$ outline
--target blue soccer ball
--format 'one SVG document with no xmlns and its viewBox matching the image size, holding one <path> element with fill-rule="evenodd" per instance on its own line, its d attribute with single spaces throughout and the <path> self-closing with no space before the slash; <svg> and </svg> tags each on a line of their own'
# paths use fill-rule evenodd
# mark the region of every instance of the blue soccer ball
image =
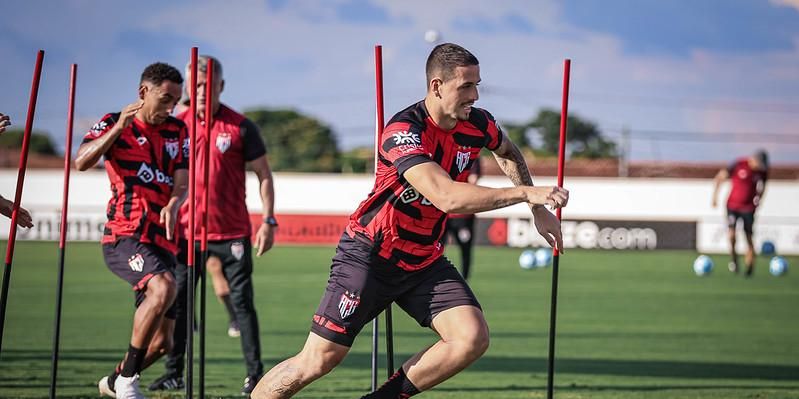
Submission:
<svg viewBox="0 0 799 399">
<path fill-rule="evenodd" d="M 696 275 L 700 276 L 704 276 L 710 273 L 714 266 L 712 259 L 706 255 L 701 255 L 696 258 L 693 264 L 693 269 Z"/>
<path fill-rule="evenodd" d="M 775 244 L 771 241 L 766 240 L 762 243 L 761 248 L 761 254 L 764 255 L 774 255 L 776 251 Z"/>
<path fill-rule="evenodd" d="M 521 268 L 527 270 L 532 269 L 536 267 L 536 254 L 534 250 L 529 249 L 523 251 L 519 258 L 519 264 Z"/>
<path fill-rule="evenodd" d="M 779 256 L 774 256 L 769 263 L 769 271 L 772 275 L 776 276 L 780 276 L 786 273 L 788 268 L 788 263 L 783 257 Z"/>
<path fill-rule="evenodd" d="M 549 267 L 552 260 L 553 249 L 549 248 L 541 248 L 535 251 L 535 266 L 541 268 Z"/>
</svg>

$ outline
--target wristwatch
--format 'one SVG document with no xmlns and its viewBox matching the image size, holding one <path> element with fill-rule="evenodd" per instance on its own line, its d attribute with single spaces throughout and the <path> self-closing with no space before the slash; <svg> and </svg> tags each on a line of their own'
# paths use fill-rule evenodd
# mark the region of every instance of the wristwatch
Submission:
<svg viewBox="0 0 799 399">
<path fill-rule="evenodd" d="M 278 226 L 278 223 L 275 217 L 271 216 L 269 216 L 264 218 L 263 219 L 263 223 L 264 223 L 270 226 Z"/>
</svg>

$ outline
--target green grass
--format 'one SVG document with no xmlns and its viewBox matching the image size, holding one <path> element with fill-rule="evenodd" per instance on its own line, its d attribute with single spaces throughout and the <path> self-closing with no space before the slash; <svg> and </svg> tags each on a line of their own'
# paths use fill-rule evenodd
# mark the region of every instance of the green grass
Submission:
<svg viewBox="0 0 799 399">
<path fill-rule="evenodd" d="M 759 259 L 755 277 L 748 280 L 725 271 L 726 258 L 715 257 L 717 268 L 709 277 L 697 278 L 690 269 L 695 253 L 684 251 L 634 252 L 572 251 L 561 258 L 555 390 L 557 398 L 799 398 L 799 275 L 793 271 L 778 279 L 767 273 L 766 258 Z M 421 397 L 431 398 L 544 398 L 545 393 L 551 269 L 524 271 L 517 266 L 518 249 L 477 248 L 472 285 L 482 304 L 491 329 L 492 343 L 486 355 L 470 368 Z M 60 397 L 96 397 L 96 380 L 113 367 L 127 346 L 133 309 L 131 289 L 105 269 L 98 244 L 73 244 L 68 247 L 58 391 Z M 19 242 L 16 250 L 0 366 L 0 397 L 46 397 L 48 393 L 57 267 L 56 244 Z M 306 338 L 311 318 L 325 285 L 333 249 L 318 247 L 278 247 L 256 262 L 255 284 L 266 368 L 297 352 Z M 209 294 L 207 369 L 207 394 L 214 397 L 237 397 L 245 373 L 238 341 L 227 337 L 223 307 Z M 346 361 L 334 372 L 306 388 L 298 398 L 358 398 L 369 389 L 370 327 L 366 327 Z M 395 336 L 397 364 L 437 338 L 430 331 L 421 328 L 395 307 Z M 163 372 L 162 362 L 143 372 L 142 382 L 146 385 Z M 799 257 L 788 257 L 790 265 L 799 268 Z"/>
</svg>

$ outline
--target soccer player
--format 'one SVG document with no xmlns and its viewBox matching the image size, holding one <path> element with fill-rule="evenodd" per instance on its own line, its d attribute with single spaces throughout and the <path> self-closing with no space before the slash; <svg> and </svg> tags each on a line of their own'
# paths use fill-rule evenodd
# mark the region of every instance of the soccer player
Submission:
<svg viewBox="0 0 799 399">
<path fill-rule="evenodd" d="M 241 343 L 247 373 L 241 393 L 249 394 L 263 373 L 258 320 L 255 308 L 252 280 L 253 263 L 252 254 L 252 226 L 245 200 L 245 171 L 249 166 L 258 177 L 263 219 L 255 235 L 256 253 L 259 257 L 272 247 L 277 221 L 274 216 L 274 198 L 273 179 L 267 158 L 265 145 L 258 129 L 253 122 L 220 102 L 219 97 L 224 88 L 222 65 L 216 58 L 204 55 L 198 58 L 197 101 L 197 118 L 204 123 L 205 106 L 211 106 L 213 118 L 211 126 L 209 184 L 205 182 L 202 168 L 197 168 L 196 183 L 197 203 L 201 203 L 203 192 L 209 189 L 208 234 L 209 263 L 221 265 L 222 281 L 214 284 L 229 287 L 229 296 L 223 297 L 240 329 Z M 184 205 L 181 215 L 181 226 L 187 229 L 182 240 L 176 274 L 178 285 L 178 319 L 174 337 L 175 345 L 166 362 L 166 373 L 149 386 L 151 390 L 177 389 L 183 386 L 183 375 L 186 333 L 186 298 L 188 274 L 185 264 L 188 248 L 185 238 L 188 234 L 188 208 Z M 204 125 L 197 124 L 197 165 L 205 165 L 204 144 L 206 140 Z M 209 103 L 206 98 L 206 70 L 209 62 L 214 62 L 213 98 Z M 186 123 L 191 123 L 192 113 L 188 110 L 177 116 Z M 196 259 L 201 259 L 198 240 L 195 246 Z M 200 223 L 196 224 L 195 238 L 200 239 Z"/>
<path fill-rule="evenodd" d="M 764 150 L 760 150 L 748 157 L 737 159 L 725 169 L 720 169 L 714 179 L 714 186 L 712 200 L 712 206 L 716 208 L 719 189 L 722 183 L 727 179 L 731 179 L 731 189 L 726 203 L 727 211 L 728 235 L 731 259 L 728 265 L 729 271 L 737 273 L 739 269 L 736 248 L 736 226 L 739 218 L 742 222 L 748 248 L 745 255 L 746 270 L 744 275 L 749 278 L 753 273 L 755 261 L 755 252 L 753 240 L 753 228 L 755 211 L 762 200 L 768 173 L 768 155 Z"/>
<path fill-rule="evenodd" d="M 488 328 L 479 303 L 463 278 L 442 254 L 441 238 L 448 213 L 474 213 L 496 209 L 519 203 L 529 203 L 538 230 L 550 244 L 562 249 L 560 222 L 543 206 L 562 207 L 568 202 L 568 191 L 555 187 L 535 187 L 522 154 L 500 129 L 489 112 L 472 106 L 478 99 L 480 72 L 477 58 L 464 48 L 454 44 L 447 43 L 436 46 L 428 57 L 426 68 L 427 92 L 424 99 L 399 112 L 389 122 L 380 139 L 378 168 L 373 190 L 352 215 L 336 250 L 327 287 L 312 321 L 310 334 L 301 352 L 277 365 L 261 379 L 252 395 L 256 399 L 288 398 L 313 381 L 329 372 L 342 361 L 363 326 L 394 301 L 423 327 L 430 327 L 441 339 L 408 359 L 384 385 L 364 398 L 406 398 L 431 388 L 451 377 L 479 358 L 489 348 Z M 475 162 L 483 146 L 492 151 L 504 172 L 517 187 L 491 188 L 465 183 L 471 163 Z"/>
<path fill-rule="evenodd" d="M 33 226 L 31 214 L 25 208 L 20 207 L 18 211 L 17 224 L 18 226 L 29 228 Z M 13 211 L 13 201 L 7 199 L 0 195 L 0 214 L 11 218 Z M 6 130 L 6 127 L 11 125 L 10 117 L 0 112 L 0 135 Z"/>
<path fill-rule="evenodd" d="M 177 247 L 173 238 L 177 212 L 185 196 L 188 181 L 187 162 L 187 131 L 184 123 L 170 115 L 181 95 L 182 78 L 178 69 L 163 63 L 155 63 L 145 68 L 141 76 L 138 92 L 139 99 L 119 112 L 105 115 L 85 136 L 76 156 L 75 165 L 82 172 L 96 164 L 104 156 L 105 167 L 111 184 L 111 196 L 107 209 L 107 217 L 102 244 L 104 258 L 109 270 L 133 286 L 136 307 L 130 344 L 124 359 L 110 375 L 102 378 L 98 384 L 101 394 L 118 398 L 143 398 L 138 381 L 140 372 L 171 349 L 175 315 L 174 303 L 176 288 L 173 272 Z"/>
<path fill-rule="evenodd" d="M 460 250 L 461 256 L 461 273 L 464 279 L 468 279 L 470 273 L 472 254 L 475 218 L 474 214 L 449 214 L 446 222 L 445 237 L 452 236 Z M 481 175 L 480 161 L 479 157 L 473 161 L 467 179 L 467 183 L 476 184 Z"/>
</svg>

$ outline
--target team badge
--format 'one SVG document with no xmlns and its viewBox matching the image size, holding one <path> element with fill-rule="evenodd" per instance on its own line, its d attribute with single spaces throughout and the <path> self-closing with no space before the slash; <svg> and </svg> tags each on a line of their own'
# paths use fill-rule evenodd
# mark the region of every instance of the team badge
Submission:
<svg viewBox="0 0 799 399">
<path fill-rule="evenodd" d="M 216 146 L 219 150 L 222 153 L 226 152 L 230 147 L 232 141 L 230 133 L 219 133 L 216 139 Z"/>
<path fill-rule="evenodd" d="M 167 152 L 172 159 L 176 158 L 180 149 L 179 146 L 180 148 L 179 142 L 176 140 L 170 140 L 165 143 L 164 146 Z"/>
<path fill-rule="evenodd" d="M 244 254 L 244 246 L 242 242 L 234 242 L 233 244 L 232 242 L 230 249 L 231 253 L 236 260 L 241 260 Z"/>
<path fill-rule="evenodd" d="M 360 303 L 360 297 L 353 293 L 346 291 L 341 297 L 338 307 L 339 308 L 340 316 L 344 319 L 353 314 L 357 307 Z"/>
<path fill-rule="evenodd" d="M 461 152 L 459 150 L 456 154 L 456 164 L 460 174 L 464 171 L 470 160 L 471 153 L 469 152 Z"/>
<path fill-rule="evenodd" d="M 131 269 L 135 272 L 142 272 L 145 263 L 143 258 L 140 253 L 136 253 L 135 255 L 130 257 L 128 261 L 128 263 Z"/>
<path fill-rule="evenodd" d="M 145 145 L 147 142 L 147 141 L 146 137 L 142 136 L 140 136 L 136 138 L 137 143 L 141 146 Z"/>
</svg>

